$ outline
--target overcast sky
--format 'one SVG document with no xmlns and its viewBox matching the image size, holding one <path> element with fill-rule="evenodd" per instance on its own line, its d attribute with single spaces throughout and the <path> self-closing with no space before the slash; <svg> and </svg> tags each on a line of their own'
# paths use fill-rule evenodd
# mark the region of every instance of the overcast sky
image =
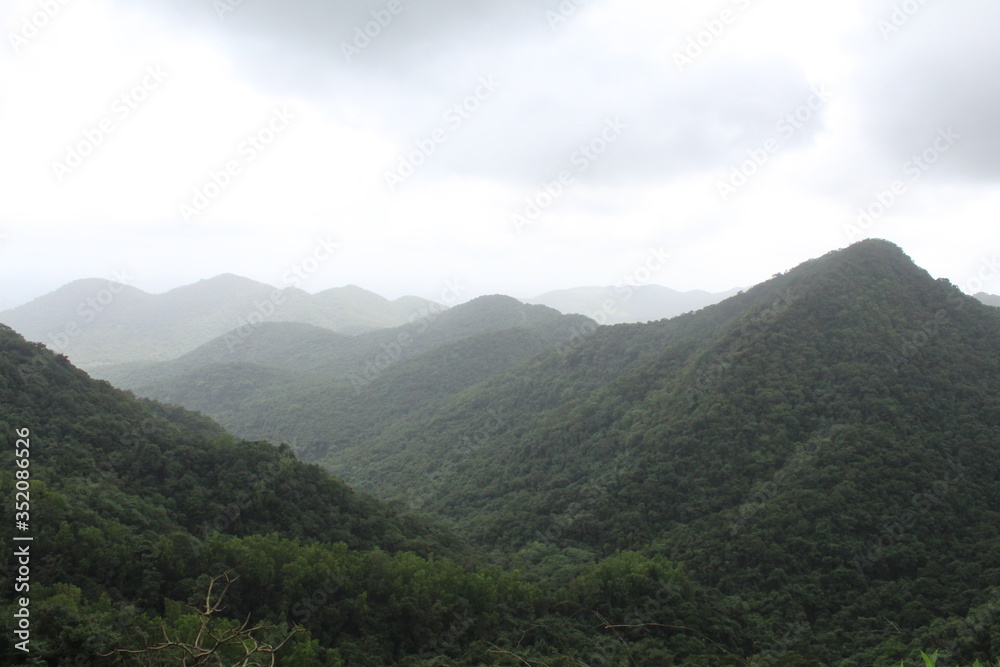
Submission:
<svg viewBox="0 0 1000 667">
<path fill-rule="evenodd" d="M 436 299 L 449 282 L 461 285 L 461 300 L 492 292 L 528 298 L 552 289 L 632 281 L 714 291 L 754 284 L 794 265 L 868 236 L 890 239 L 937 277 L 946 277 L 967 291 L 1000 292 L 1000 278 L 981 268 L 1000 252 L 996 220 L 1000 207 L 1000 5 L 994 0 L 857 1 L 745 0 L 702 2 L 635 0 L 393 0 L 324 2 L 317 0 L 9 0 L 5 3 L 0 52 L 0 309 L 18 305 L 77 278 L 123 276 L 135 286 L 154 293 L 230 271 L 284 288 L 295 267 L 307 292 L 353 283 L 393 298 L 407 293 Z"/>
</svg>

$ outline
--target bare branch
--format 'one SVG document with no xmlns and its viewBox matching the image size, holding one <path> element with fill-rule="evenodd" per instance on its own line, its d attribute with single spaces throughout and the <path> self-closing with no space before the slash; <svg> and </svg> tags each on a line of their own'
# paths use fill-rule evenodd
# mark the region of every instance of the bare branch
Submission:
<svg viewBox="0 0 1000 667">
<path fill-rule="evenodd" d="M 728 650 L 722 645 L 696 630 L 684 626 L 668 625 L 656 623 L 643 623 L 645 624 L 627 625 L 605 625 L 604 628 L 609 629 L 620 629 L 651 627 L 659 627 L 690 632 L 711 643 L 719 649 L 733 658 L 741 665 L 749 667 L 749 664 Z"/>
<path fill-rule="evenodd" d="M 192 644 L 183 643 L 179 637 L 171 638 L 164 623 L 160 626 L 164 642 L 141 650 L 118 649 L 101 657 L 107 657 L 117 654 L 122 655 L 143 656 L 148 664 L 153 665 L 151 655 L 168 650 L 176 650 L 182 654 L 181 663 L 184 667 L 205 667 L 210 663 L 225 667 L 221 653 L 224 648 L 238 646 L 244 654 L 232 667 L 273 667 L 275 663 L 275 653 L 279 650 L 298 633 L 306 631 L 302 626 L 295 626 L 275 647 L 258 639 L 256 633 L 274 630 L 275 626 L 263 623 L 251 626 L 249 614 L 240 626 L 217 629 L 211 626 L 223 608 L 223 600 L 233 582 L 239 577 L 231 577 L 231 570 L 210 579 L 202 608 L 191 608 L 199 617 L 199 629 Z M 213 593 L 221 582 L 221 591 L 213 600 Z"/>
</svg>

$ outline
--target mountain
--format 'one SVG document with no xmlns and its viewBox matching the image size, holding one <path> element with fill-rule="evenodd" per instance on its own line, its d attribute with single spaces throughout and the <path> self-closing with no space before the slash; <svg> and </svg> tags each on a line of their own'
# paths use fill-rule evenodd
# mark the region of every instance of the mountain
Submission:
<svg viewBox="0 0 1000 667">
<path fill-rule="evenodd" d="M 335 557 L 368 558 L 362 554 L 384 548 L 381 558 L 407 553 L 406 559 L 447 555 L 465 558 L 468 551 L 443 529 L 427 520 L 402 514 L 328 476 L 318 468 L 297 462 L 288 448 L 235 440 L 210 420 L 179 409 L 139 400 L 102 382 L 93 381 L 67 361 L 0 324 L 0 435 L 4 473 L 0 485 L 6 497 L 15 498 L 15 469 L 21 516 L 36 542 L 13 542 L 13 521 L 5 522 L 3 570 L 12 579 L 20 562 L 22 587 L 5 586 L 0 598 L 8 627 L 18 607 L 16 599 L 30 599 L 32 654 L 68 660 L 93 654 L 95 650 L 159 634 L 153 617 L 165 614 L 165 599 L 186 599 L 200 578 L 228 569 L 240 572 L 248 582 L 267 577 L 266 567 L 276 567 L 274 555 L 260 549 L 284 549 L 285 576 L 299 580 L 302 590 L 319 590 L 330 572 L 288 569 L 297 557 L 330 561 Z M 282 609 L 280 598 L 267 599 L 269 583 L 243 588 L 229 597 L 236 608 L 259 615 Z M 4 664 L 23 664 L 22 655 L 7 641 L 1 650 Z M 13 556 L 13 546 L 29 550 L 30 558 Z M 290 588 L 284 593 L 297 599 L 305 594 Z"/>
<path fill-rule="evenodd" d="M 920 650 L 938 651 L 949 666 L 1000 659 L 1000 457 L 1000 314 L 942 280 L 935 280 L 890 242 L 867 240 L 808 262 L 715 305 L 665 321 L 609 326 L 492 296 L 391 329 L 348 338 L 306 326 L 275 323 L 215 341 L 179 372 L 161 368 L 157 381 L 197 403 L 223 407 L 250 429 L 299 429 L 291 447 L 237 441 L 202 416 L 131 397 L 74 369 L 67 360 L 0 328 L 0 433 L 5 470 L 15 469 L 14 428 L 38 428 L 30 474 L 40 548 L 29 610 L 47 664 L 60 664 L 122 646 L 138 651 L 165 636 L 193 637 L 202 620 L 181 604 L 203 601 L 212 573 L 234 568 L 239 574 L 215 629 L 267 626 L 267 642 L 303 625 L 276 665 L 799 665 L 914 665 Z M 20 605 L 9 586 L 0 589 L 0 612 L 9 634 Z M 296 460 L 293 451 L 334 471 L 359 491 Z M 0 492 L 13 499 L 15 477 L 0 475 Z M 9 550 L 14 524 L 0 532 Z M 407 512 L 405 502 L 434 518 Z"/>
<path fill-rule="evenodd" d="M 331 289 L 312 295 L 296 288 L 281 289 L 234 275 L 226 274 L 153 296 L 121 282 L 92 279 L 76 281 L 20 307 L 0 313 L 0 321 L 22 333 L 27 339 L 44 343 L 87 370 L 98 370 L 109 365 L 133 362 L 163 361 L 172 359 L 234 329 L 250 333 L 263 322 L 301 322 L 350 335 L 400 325 L 433 306 L 432 302 L 411 296 L 391 301 L 355 286 Z"/>
<path fill-rule="evenodd" d="M 711 293 L 699 290 L 682 292 L 658 285 L 648 285 L 636 286 L 624 285 L 617 287 L 583 287 L 549 292 L 535 298 L 525 300 L 526 303 L 546 305 L 566 314 L 580 314 L 588 316 L 601 324 L 635 323 L 667 319 L 717 303 L 738 292 L 734 289 L 724 293 Z"/>
<path fill-rule="evenodd" d="M 293 444 L 299 453 L 317 459 L 331 449 L 349 448 L 393 425 L 395 420 L 415 410 L 433 410 L 433 406 L 475 384 L 484 382 L 550 349 L 568 345 L 574 336 L 597 327 L 583 316 L 561 314 L 546 306 L 525 305 L 508 296 L 484 296 L 446 310 L 436 309 L 408 325 L 349 337 L 305 324 L 271 323 L 261 325 L 252 335 L 242 340 L 231 332 L 176 360 L 150 365 L 134 364 L 104 368 L 100 374 L 115 384 L 144 396 L 201 410 L 241 437 L 279 440 Z"/>
<path fill-rule="evenodd" d="M 545 353 L 428 411 L 413 411 L 375 437 L 329 452 L 321 459 L 328 468 L 380 496 L 400 498 L 451 522 L 468 540 L 509 556 L 508 564 L 525 568 L 582 551 L 602 557 L 641 545 L 685 566 L 695 579 L 730 597 L 751 620 L 749 631 L 761 645 L 782 645 L 816 664 L 897 664 L 901 654 L 926 646 L 948 647 L 957 657 L 997 659 L 995 619 L 964 625 L 962 620 L 995 608 L 1000 581 L 1000 314 L 918 268 L 896 245 L 867 240 L 810 262 L 720 303 L 667 321 L 600 328 L 560 351 Z"/>
<path fill-rule="evenodd" d="M 1000 307 L 1000 296 L 994 295 L 989 294 L 980 292 L 975 295 L 975 298 L 981 302 L 987 305 L 996 307 Z"/>
<path fill-rule="evenodd" d="M 543 583 L 476 563 L 480 557 L 441 525 L 355 491 L 315 467 L 298 462 L 288 448 L 234 439 L 205 417 L 137 398 L 89 377 L 60 356 L 0 325 L 0 460 L 0 493 L 13 502 L 3 528 L 0 567 L 8 584 L 0 589 L 0 624 L 9 640 L 0 645 L 2 665 L 145 665 L 198 664 L 267 664 L 279 667 L 349 666 L 510 665 L 512 660 L 577 665 L 582 659 L 735 665 L 732 650 L 750 651 L 750 641 L 720 596 L 691 582 L 679 565 L 631 552 L 600 562 L 584 559 L 548 566 Z M 594 614 L 602 612 L 617 622 L 640 602 L 648 617 L 684 627 L 663 634 L 595 627 Z"/>
</svg>

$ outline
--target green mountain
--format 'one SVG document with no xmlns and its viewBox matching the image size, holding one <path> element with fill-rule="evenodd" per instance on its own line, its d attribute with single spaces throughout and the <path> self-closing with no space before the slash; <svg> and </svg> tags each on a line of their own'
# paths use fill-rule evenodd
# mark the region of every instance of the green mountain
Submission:
<svg viewBox="0 0 1000 667">
<path fill-rule="evenodd" d="M 2 530 L 0 625 L 7 640 L 0 645 L 0 663 L 8 665 L 80 665 L 273 664 L 279 667 L 350 666 L 512 665 L 529 660 L 564 666 L 598 658 L 609 664 L 666 660 L 680 664 L 736 664 L 729 649 L 751 650 L 725 600 L 690 581 L 681 567 L 660 558 L 625 552 L 600 563 L 581 557 L 549 571 L 561 573 L 546 585 L 494 568 L 475 565 L 481 559 L 438 524 L 354 491 L 316 467 L 298 462 L 288 448 L 233 439 L 212 422 L 184 410 L 137 399 L 74 368 L 68 361 L 0 324 L 0 493 L 11 500 Z M 650 618 L 677 623 L 685 629 L 668 633 L 625 632 L 605 626 L 623 620 L 637 603 Z"/>
<path fill-rule="evenodd" d="M 106 369 L 103 376 L 116 384 L 145 396 L 203 411 L 240 436 L 290 442 L 300 452 L 317 459 L 331 449 L 351 448 L 366 441 L 415 409 L 433 410 L 433 406 L 473 385 L 489 379 L 545 351 L 568 343 L 577 331 L 595 329 L 595 324 L 580 316 L 566 316 L 543 306 L 527 306 L 507 296 L 485 296 L 447 310 L 434 309 L 408 325 L 349 337 L 302 324 L 266 324 L 244 341 L 237 341 L 229 333 L 176 360 L 148 366 L 129 366 Z"/>
<path fill-rule="evenodd" d="M 786 635 L 798 653 L 823 665 L 850 656 L 855 664 L 890 664 L 883 657 L 928 645 L 959 646 L 991 659 L 989 623 L 969 635 L 957 620 L 996 602 L 1000 576 L 1000 462 L 1000 315 L 914 265 L 900 249 L 884 241 L 867 241 L 813 261 L 699 312 L 652 324 L 604 327 L 576 341 L 571 349 L 544 354 L 429 411 L 415 411 L 367 442 L 329 452 L 321 461 L 351 482 L 384 497 L 398 497 L 448 520 L 473 542 L 509 555 L 509 564 L 525 567 L 580 550 L 600 556 L 641 546 L 685 565 L 697 580 L 739 600 L 757 640 L 775 646 Z"/>
<path fill-rule="evenodd" d="M 658 285 L 633 285 L 623 284 L 615 287 L 582 287 L 548 292 L 532 299 L 526 299 L 525 303 L 545 305 L 567 314 L 582 314 L 602 324 L 636 323 L 667 319 L 717 303 L 734 294 L 737 290 L 721 293 L 711 293 L 700 290 L 682 292 Z"/>
<path fill-rule="evenodd" d="M 31 524 L 39 542 L 31 568 L 31 620 L 40 664 L 115 664 L 97 655 L 118 647 L 140 651 L 167 636 L 195 642 L 200 622 L 239 636 L 241 622 L 273 646 L 299 623 L 302 630 L 279 652 L 277 665 L 656 665 L 895 666 L 917 664 L 920 650 L 941 651 L 940 665 L 1000 659 L 1000 313 L 925 273 L 894 245 L 871 239 L 804 264 L 718 304 L 667 321 L 609 326 L 492 296 L 397 328 L 350 338 L 300 325 L 261 326 L 239 344 L 216 341 L 178 373 L 160 367 L 157 381 L 197 403 L 221 406 L 254 430 L 299 428 L 293 447 L 236 441 L 200 415 L 142 400 L 90 379 L 61 358 L 0 328 L 0 424 L 3 470 L 16 470 L 18 428 L 31 428 Z M 223 608 L 207 621 L 181 604 L 203 602 L 212 575 L 229 569 L 238 573 Z M 0 588 L 0 615 L 13 625 L 22 606 L 11 585 Z M 17 572 L 11 521 L 0 532 L 10 578 Z M 293 453 L 331 468 L 363 493 L 296 459 Z M 9 644 L 0 647 L 5 664 L 26 664 Z M 16 476 L 0 476 L 0 492 L 13 499 Z M 229 665 L 240 647 L 227 645 Z M 434 517 L 411 514 L 404 502 Z"/>
<path fill-rule="evenodd" d="M 331 289 L 312 295 L 296 288 L 279 289 L 245 278 L 226 274 L 154 296 L 120 282 L 91 279 L 77 281 L 22 306 L 0 313 L 0 320 L 30 340 L 41 342 L 66 355 L 81 368 L 98 372 L 106 366 L 131 362 L 150 362 L 174 359 L 234 329 L 238 337 L 249 338 L 263 322 L 300 322 L 347 334 L 353 334 L 402 325 L 434 305 L 429 301 L 410 296 L 391 301 L 355 286 Z"/>
</svg>

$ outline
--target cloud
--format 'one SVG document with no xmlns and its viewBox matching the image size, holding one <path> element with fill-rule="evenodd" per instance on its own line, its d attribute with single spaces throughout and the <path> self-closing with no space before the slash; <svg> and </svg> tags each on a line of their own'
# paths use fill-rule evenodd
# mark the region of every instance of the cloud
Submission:
<svg viewBox="0 0 1000 667">
<path fill-rule="evenodd" d="M 239 74 L 276 93 L 310 99 L 334 116 L 379 132 L 394 142 L 400 159 L 424 144 L 435 149 L 419 170 L 419 178 L 440 179 L 458 175 L 493 178 L 527 188 L 568 168 L 582 181 L 653 181 L 695 170 L 711 170 L 737 163 L 746 151 L 774 136 L 779 119 L 804 103 L 811 91 L 804 73 L 787 59 L 718 60 L 699 64 L 697 74 L 680 75 L 672 60 L 653 50 L 622 46 L 622 25 L 610 32 L 586 15 L 609 11 L 612 4 L 563 2 L 461 3 L 399 1 L 391 6 L 385 2 L 339 3 L 292 2 L 280 3 L 246 0 L 219 20 L 203 2 L 158 3 L 157 7 L 187 29 L 208 30 L 225 44 Z M 594 142 L 599 149 L 606 124 L 618 120 L 627 130 L 598 160 L 581 161 L 578 151 Z M 794 138 L 797 143 L 807 142 L 823 125 L 818 122 Z M 486 98 L 477 97 L 484 79 L 498 83 Z M 637 16 L 628 14 L 628 29 L 635 30 Z M 438 129 L 443 140 L 426 144 Z M 384 167 L 388 171 L 399 166 L 398 158 Z M 344 44 L 353 50 L 345 58 Z"/>
<path fill-rule="evenodd" d="M 857 95 L 864 141 L 874 157 L 878 156 L 896 165 L 925 150 L 940 128 L 951 127 L 962 138 L 928 177 L 934 178 L 969 179 L 995 182 L 1000 175 L 1000 162 L 995 158 L 1000 151 L 1000 86 L 994 74 L 1000 70 L 1000 43 L 996 38 L 996 27 L 1000 20 L 1000 5 L 992 1 L 964 0 L 945 4 L 911 0 L 884 5 L 869 34 L 870 40 L 861 52 Z"/>
</svg>

